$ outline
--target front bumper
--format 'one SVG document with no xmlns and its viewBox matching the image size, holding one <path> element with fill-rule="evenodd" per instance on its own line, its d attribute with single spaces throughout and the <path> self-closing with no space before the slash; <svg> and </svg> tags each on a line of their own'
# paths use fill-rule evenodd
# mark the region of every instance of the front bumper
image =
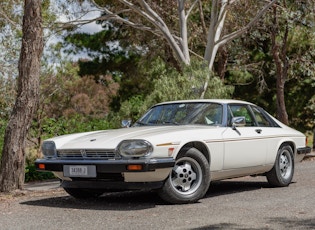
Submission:
<svg viewBox="0 0 315 230">
<path fill-rule="evenodd" d="M 115 184 L 123 182 L 138 183 L 138 182 L 143 183 L 164 181 L 168 176 L 175 164 L 175 160 L 171 157 L 166 158 L 139 159 L 117 160 L 80 160 L 46 159 L 39 159 L 35 161 L 35 166 L 38 171 L 50 171 L 52 172 L 61 179 L 65 181 L 69 181 L 83 184 L 92 182 L 92 181 L 106 184 Z M 93 177 L 89 178 L 77 176 L 71 177 L 64 170 L 68 166 L 95 166 L 96 173 Z M 129 166 L 141 166 L 136 169 Z"/>
</svg>

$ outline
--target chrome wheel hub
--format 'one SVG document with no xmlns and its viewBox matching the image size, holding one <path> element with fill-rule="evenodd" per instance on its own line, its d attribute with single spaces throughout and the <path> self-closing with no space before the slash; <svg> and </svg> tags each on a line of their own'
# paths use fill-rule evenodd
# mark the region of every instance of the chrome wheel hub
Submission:
<svg viewBox="0 0 315 230">
<path fill-rule="evenodd" d="M 181 165 L 176 165 L 174 169 L 173 185 L 177 188 L 182 191 L 187 191 L 191 188 L 191 184 L 196 180 L 196 174 L 193 170 L 191 166 L 187 161 L 185 164 Z"/>
<path fill-rule="evenodd" d="M 199 187 L 201 185 L 202 179 L 202 170 L 198 162 L 193 159 L 188 157 L 184 157 L 184 158 L 179 159 L 173 169 L 170 179 L 171 184 L 174 189 L 179 193 L 181 193 L 187 195 L 194 193 Z"/>
</svg>

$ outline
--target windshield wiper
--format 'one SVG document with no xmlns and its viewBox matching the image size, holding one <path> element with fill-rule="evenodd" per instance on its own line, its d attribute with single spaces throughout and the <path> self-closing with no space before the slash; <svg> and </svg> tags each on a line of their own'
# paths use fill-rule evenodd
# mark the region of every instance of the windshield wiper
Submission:
<svg viewBox="0 0 315 230">
<path fill-rule="evenodd" d="M 171 121 L 164 121 L 163 124 L 169 125 L 167 124 L 175 125 L 179 125 L 179 123 Z"/>
<path fill-rule="evenodd" d="M 147 126 L 149 124 L 145 123 L 144 123 L 140 121 L 137 121 L 134 123 L 140 126 Z"/>
</svg>

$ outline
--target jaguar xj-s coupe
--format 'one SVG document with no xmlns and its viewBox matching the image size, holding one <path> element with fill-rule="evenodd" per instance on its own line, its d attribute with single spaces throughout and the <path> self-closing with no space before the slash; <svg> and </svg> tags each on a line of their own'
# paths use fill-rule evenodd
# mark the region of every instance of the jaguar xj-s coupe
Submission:
<svg viewBox="0 0 315 230">
<path fill-rule="evenodd" d="M 107 191 L 115 191 L 139 189 L 153 189 L 157 191 L 161 198 L 170 203 L 188 203 L 195 202 L 202 198 L 209 188 L 210 182 L 214 181 L 251 175 L 258 175 L 265 176 L 270 185 L 276 187 L 288 186 L 292 181 L 295 163 L 301 161 L 305 155 L 310 152 L 311 148 L 306 146 L 306 139 L 305 135 L 281 123 L 261 108 L 251 103 L 235 100 L 187 100 L 161 103 L 153 106 L 135 123 L 124 121 L 124 128 L 66 135 L 55 137 L 44 141 L 42 145 L 43 159 L 36 159 L 37 170 L 53 172 L 61 180 L 61 185 L 67 193 L 76 198 L 98 197 Z"/>
</svg>

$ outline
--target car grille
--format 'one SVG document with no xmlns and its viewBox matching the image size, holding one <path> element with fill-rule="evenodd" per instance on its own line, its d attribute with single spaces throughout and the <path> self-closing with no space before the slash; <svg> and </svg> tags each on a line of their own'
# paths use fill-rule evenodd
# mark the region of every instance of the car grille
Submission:
<svg viewBox="0 0 315 230">
<path fill-rule="evenodd" d="M 117 154 L 116 154 L 114 150 L 94 149 L 80 149 L 70 150 L 66 149 L 68 150 L 59 150 L 57 151 L 57 155 L 59 158 L 68 159 L 83 159 L 81 158 L 88 159 L 120 159 L 121 157 Z"/>
</svg>

